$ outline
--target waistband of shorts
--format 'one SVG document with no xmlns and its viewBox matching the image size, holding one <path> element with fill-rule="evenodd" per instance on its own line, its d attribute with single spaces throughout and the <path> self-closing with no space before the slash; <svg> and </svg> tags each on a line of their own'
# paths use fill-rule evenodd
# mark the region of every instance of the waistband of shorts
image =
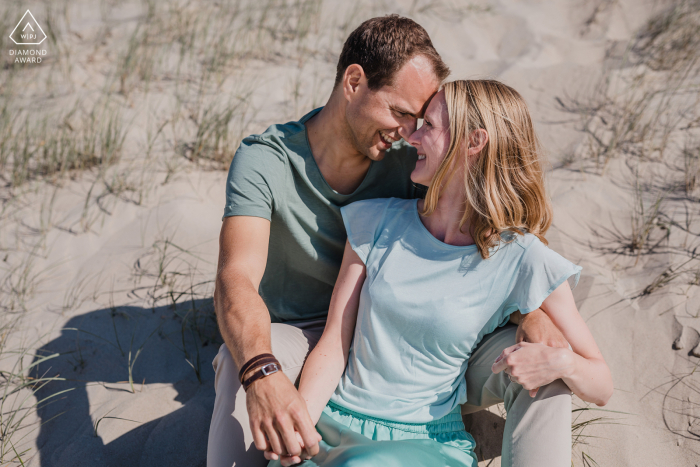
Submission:
<svg viewBox="0 0 700 467">
<path fill-rule="evenodd" d="M 389 428 L 412 433 L 431 434 L 438 434 L 465 431 L 465 427 L 462 419 L 460 407 L 459 405 L 450 413 L 438 419 L 425 423 L 409 423 L 390 421 L 356 412 L 331 401 L 326 405 L 332 410 L 359 420 L 372 422 Z"/>
</svg>

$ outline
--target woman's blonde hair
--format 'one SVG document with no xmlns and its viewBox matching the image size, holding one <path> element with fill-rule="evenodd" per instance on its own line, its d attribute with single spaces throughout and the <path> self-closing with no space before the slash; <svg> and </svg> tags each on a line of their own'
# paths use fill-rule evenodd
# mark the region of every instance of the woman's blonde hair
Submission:
<svg viewBox="0 0 700 467">
<path fill-rule="evenodd" d="M 501 245 L 501 233 L 508 231 L 521 235 L 526 231 L 535 235 L 546 245 L 545 234 L 552 222 L 552 208 L 545 193 L 543 168 L 540 158 L 540 148 L 525 101 L 513 88 L 494 80 L 460 80 L 444 84 L 444 88 L 448 111 L 451 141 L 446 155 L 433 178 L 426 195 L 422 215 L 428 216 L 435 210 L 442 190 L 454 173 L 459 157 L 468 158 L 469 136 L 475 129 L 485 129 L 489 137 L 485 147 L 471 162 L 465 159 L 465 205 L 464 214 L 460 222 L 460 229 L 469 220 L 470 232 L 483 259 L 489 258 L 489 249 Z"/>
</svg>

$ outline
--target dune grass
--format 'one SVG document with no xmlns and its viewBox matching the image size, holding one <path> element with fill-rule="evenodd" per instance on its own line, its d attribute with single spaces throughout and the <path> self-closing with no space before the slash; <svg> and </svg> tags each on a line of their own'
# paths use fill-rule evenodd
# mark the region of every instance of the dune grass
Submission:
<svg viewBox="0 0 700 467">
<path fill-rule="evenodd" d="M 118 108 L 108 102 L 99 102 L 89 111 L 78 116 L 78 123 L 71 123 L 72 117 L 80 113 L 77 106 L 65 113 L 51 114 L 35 118 L 26 111 L 20 110 L 11 115 L 8 108 L 11 104 L 8 99 L 0 113 L 0 178 L 11 188 L 18 187 L 28 181 L 41 178 L 48 179 L 67 176 L 74 172 L 95 168 L 99 169 L 112 165 L 119 160 L 126 135 L 126 130 Z"/>
<path fill-rule="evenodd" d="M 610 52 L 610 59 L 600 78 L 587 93 L 575 98 L 557 99 L 561 109 L 579 115 L 580 128 L 585 138 L 575 157 L 569 157 L 568 164 L 578 164 L 582 170 L 604 176 L 612 160 L 622 160 L 629 170 L 630 187 L 634 201 L 631 207 L 629 229 L 616 236 L 620 246 L 615 252 L 634 256 L 633 268 L 645 263 L 639 260 L 651 254 L 664 253 L 669 255 L 668 265 L 653 274 L 648 285 L 635 296 L 643 297 L 671 286 L 695 287 L 692 272 L 700 269 L 694 249 L 700 245 L 700 236 L 692 207 L 700 168 L 697 125 L 700 120 L 700 34 L 700 0 L 679 0 L 658 13 L 643 26 L 624 49 L 618 48 Z M 669 182 L 660 178 L 670 168 L 682 172 L 682 180 Z"/>
<path fill-rule="evenodd" d="M 30 436 L 38 429 L 41 424 L 50 421 L 36 422 L 34 415 L 39 407 L 71 390 L 59 391 L 41 399 L 34 397 L 39 390 L 55 381 L 65 380 L 57 376 L 41 375 L 34 377 L 29 376 L 33 369 L 50 360 L 56 358 L 58 353 L 35 358 L 34 349 L 38 347 L 38 341 L 22 345 L 15 342 L 10 338 L 21 324 L 21 319 L 4 315 L 0 324 L 0 461 L 5 465 L 24 465 L 24 460 L 33 454 L 31 448 L 26 446 L 31 440 Z M 25 363 L 27 359 L 34 360 L 29 364 Z"/>
</svg>

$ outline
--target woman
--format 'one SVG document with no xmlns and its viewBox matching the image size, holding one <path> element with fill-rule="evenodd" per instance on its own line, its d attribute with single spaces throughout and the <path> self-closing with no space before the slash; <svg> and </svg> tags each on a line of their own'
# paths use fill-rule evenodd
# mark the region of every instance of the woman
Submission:
<svg viewBox="0 0 700 467">
<path fill-rule="evenodd" d="M 498 82 L 481 80 L 449 82 L 429 103 L 422 126 L 407 141 L 417 148 L 419 157 L 411 177 L 414 182 L 430 186 L 424 200 L 380 199 L 356 202 L 341 209 L 348 235 L 344 258 L 332 298 L 325 332 L 305 363 L 299 390 L 322 437 L 320 453 L 304 465 L 341 466 L 441 465 L 477 466 L 473 438 L 464 430 L 459 408 L 467 400 L 465 373 L 472 350 L 484 336 L 503 324 L 514 310 L 526 313 L 542 307 L 570 344 L 570 350 L 523 343 L 506 349 L 493 365 L 493 372 L 504 371 L 533 395 L 538 387 L 561 378 L 579 398 L 604 406 L 612 394 L 611 374 L 588 328 L 577 311 L 567 278 L 579 275 L 581 269 L 547 248 L 544 236 L 551 223 L 551 209 L 545 195 L 537 142 L 525 103 L 516 91 Z M 301 461 L 300 457 L 285 457 L 277 461 L 288 466 Z M 268 460 L 278 456 L 267 452 Z"/>
</svg>

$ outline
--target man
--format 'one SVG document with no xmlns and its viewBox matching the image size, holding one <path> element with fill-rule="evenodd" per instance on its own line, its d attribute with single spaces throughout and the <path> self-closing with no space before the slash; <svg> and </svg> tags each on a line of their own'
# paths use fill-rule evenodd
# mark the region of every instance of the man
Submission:
<svg viewBox="0 0 700 467">
<path fill-rule="evenodd" d="M 219 325 L 225 342 L 214 361 L 216 398 L 209 436 L 208 467 L 261 466 L 267 464 L 262 451 L 269 450 L 279 455 L 308 457 L 318 453 L 318 437 L 303 401 L 294 387 L 306 356 L 321 336 L 334 284 L 340 267 L 346 236 L 339 208 L 357 200 L 385 197 L 415 198 L 423 192 L 409 180 L 417 158 L 415 150 L 403 141 L 413 132 L 430 99 L 449 72 L 423 28 L 411 20 L 394 15 L 367 20 L 348 37 L 339 59 L 334 89 L 326 105 L 305 115 L 300 121 L 270 127 L 265 133 L 245 138 L 233 159 L 227 183 L 227 201 L 220 238 L 220 252 L 214 300 Z M 514 326 L 509 333 L 486 339 L 488 351 L 474 353 L 474 360 L 483 362 L 467 375 L 470 399 L 484 407 L 504 399 L 506 389 L 513 395 L 521 392 L 503 375 L 490 375 L 490 365 L 503 349 L 515 343 Z M 529 314 L 521 324 L 519 338 L 555 345 L 567 345 L 542 311 Z M 262 354 L 274 354 L 284 371 L 266 375 L 257 370 L 257 378 L 245 392 L 238 378 L 239 368 Z M 570 394 L 565 386 L 556 390 L 569 398 L 552 409 L 564 425 L 570 420 Z M 528 431 L 521 414 L 513 423 L 524 432 Z M 552 441 L 546 430 L 539 433 L 545 441 Z M 523 413 L 529 406 L 527 402 L 517 408 Z M 542 399 L 553 393 L 540 390 Z M 244 380 L 255 372 L 242 375 Z"/>
</svg>

